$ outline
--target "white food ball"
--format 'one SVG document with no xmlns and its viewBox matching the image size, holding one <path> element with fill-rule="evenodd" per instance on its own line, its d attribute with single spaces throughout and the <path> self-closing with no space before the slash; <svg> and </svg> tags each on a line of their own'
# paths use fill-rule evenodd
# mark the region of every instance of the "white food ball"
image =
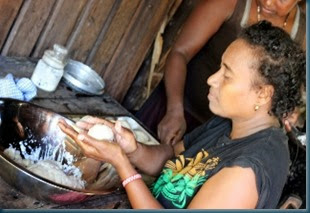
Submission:
<svg viewBox="0 0 310 213">
<path fill-rule="evenodd" d="M 111 128 L 103 124 L 95 124 L 94 126 L 89 129 L 88 134 L 89 135 L 94 138 L 98 140 L 106 140 L 113 141 L 114 139 L 114 134 Z"/>
</svg>

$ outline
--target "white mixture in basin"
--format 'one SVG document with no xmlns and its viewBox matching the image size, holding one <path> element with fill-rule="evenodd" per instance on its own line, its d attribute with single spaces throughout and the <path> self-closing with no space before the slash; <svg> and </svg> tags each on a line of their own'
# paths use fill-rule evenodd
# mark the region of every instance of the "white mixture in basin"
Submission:
<svg viewBox="0 0 310 213">
<path fill-rule="evenodd" d="M 51 160 L 42 160 L 44 161 L 39 161 L 39 162 L 28 167 L 28 170 L 42 177 L 52 181 L 59 184 L 73 188 L 82 189 L 86 186 L 84 186 L 84 181 L 82 181 L 80 177 L 76 177 L 73 175 L 66 175 L 62 169 L 62 167 L 61 163 Z"/>
<path fill-rule="evenodd" d="M 82 173 L 78 168 L 73 165 L 63 165 L 59 162 L 54 160 L 48 159 L 41 159 L 37 156 L 38 152 L 34 149 L 32 155 L 27 155 L 23 152 L 26 159 L 22 159 L 20 152 L 12 147 L 10 147 L 4 150 L 4 154 L 6 155 L 20 165 L 39 176 L 59 184 L 73 188 L 80 189 L 85 189 L 85 181 L 81 179 Z M 65 173 L 69 173 L 68 175 Z"/>
</svg>

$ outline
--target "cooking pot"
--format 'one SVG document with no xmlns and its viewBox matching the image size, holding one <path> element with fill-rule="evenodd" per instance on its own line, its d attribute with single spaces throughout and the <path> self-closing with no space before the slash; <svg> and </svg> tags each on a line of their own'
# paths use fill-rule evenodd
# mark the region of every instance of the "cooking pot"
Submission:
<svg viewBox="0 0 310 213">
<path fill-rule="evenodd" d="M 12 99 L 0 98 L 0 176 L 9 184 L 25 194 L 41 200 L 49 201 L 63 204 L 68 203 L 79 202 L 93 195 L 105 195 L 117 190 L 117 186 L 108 190 L 88 189 L 77 189 L 62 185 L 41 177 L 30 171 L 25 167 L 13 160 L 3 152 L 10 147 L 15 149 L 21 153 L 22 159 L 33 150 L 40 150 L 37 154 L 41 159 L 47 156 L 53 160 L 60 162 L 62 165 L 86 158 L 73 140 L 69 140 L 67 136 L 62 132 L 58 126 L 59 119 L 64 119 L 67 123 L 72 123 L 71 120 L 63 116 L 52 111 L 30 103 Z M 65 156 L 72 156 L 71 160 Z M 65 155 L 68 151 L 70 155 Z"/>
</svg>

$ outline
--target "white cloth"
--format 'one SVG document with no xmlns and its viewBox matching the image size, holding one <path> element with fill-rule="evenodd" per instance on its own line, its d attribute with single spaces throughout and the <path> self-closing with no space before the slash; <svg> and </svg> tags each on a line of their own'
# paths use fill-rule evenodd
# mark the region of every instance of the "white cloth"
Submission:
<svg viewBox="0 0 310 213">
<path fill-rule="evenodd" d="M 0 97 L 5 98 L 11 98 L 25 101 L 29 101 L 36 96 L 37 92 L 37 89 L 30 79 L 26 78 L 16 79 L 15 80 L 12 74 L 7 74 L 5 77 L 0 79 Z"/>
</svg>

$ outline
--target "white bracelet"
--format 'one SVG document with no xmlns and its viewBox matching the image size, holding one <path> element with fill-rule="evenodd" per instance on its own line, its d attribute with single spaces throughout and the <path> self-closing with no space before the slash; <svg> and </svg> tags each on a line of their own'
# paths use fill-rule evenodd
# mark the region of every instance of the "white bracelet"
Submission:
<svg viewBox="0 0 310 213">
<path fill-rule="evenodd" d="M 125 179 L 122 183 L 123 187 L 124 187 L 129 183 L 135 180 L 140 179 L 143 177 L 139 174 L 134 174 L 136 175 L 133 175 Z"/>
</svg>

